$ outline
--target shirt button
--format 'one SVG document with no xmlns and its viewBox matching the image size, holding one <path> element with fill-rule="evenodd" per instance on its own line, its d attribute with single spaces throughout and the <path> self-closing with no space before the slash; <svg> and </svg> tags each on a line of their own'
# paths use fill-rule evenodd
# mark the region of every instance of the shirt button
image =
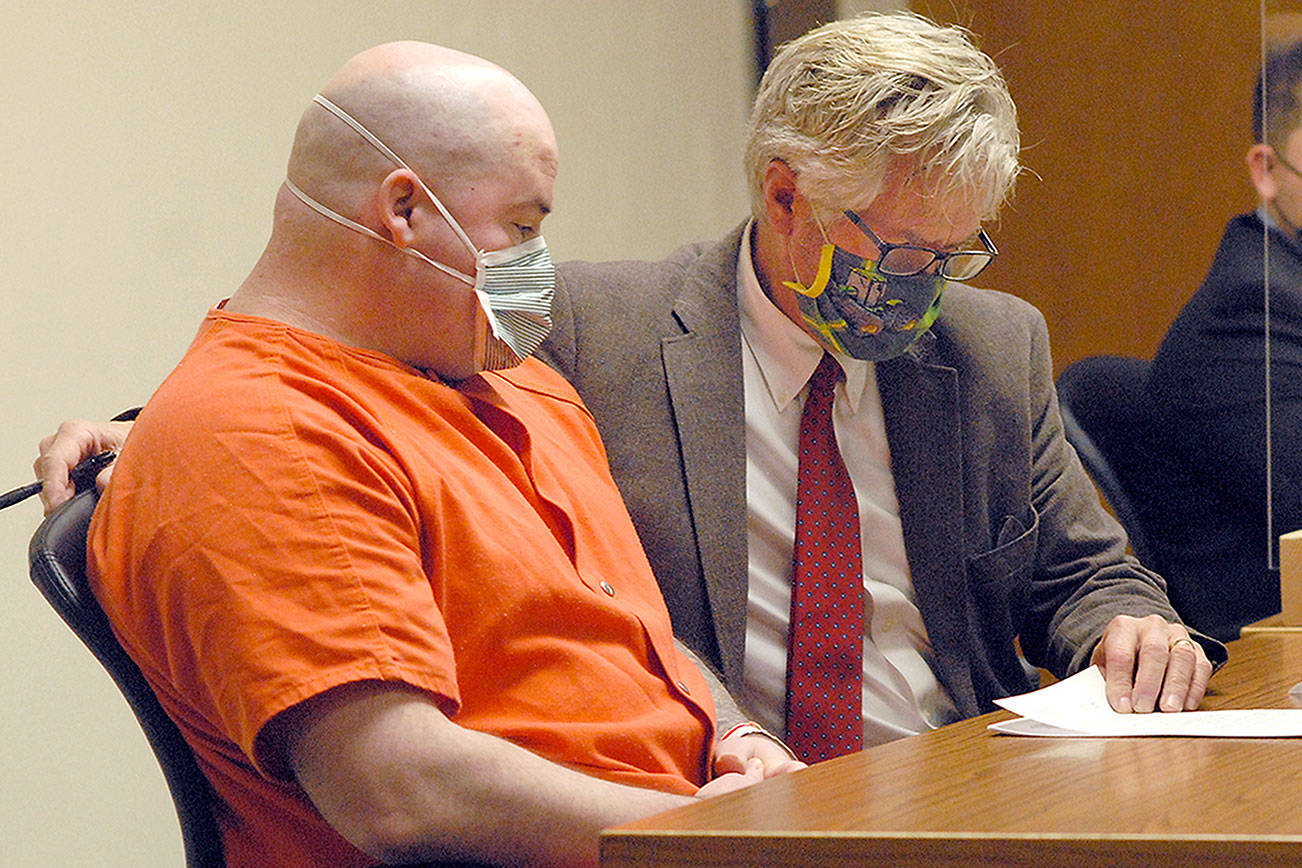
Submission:
<svg viewBox="0 0 1302 868">
<path fill-rule="evenodd" d="M 615 595 L 615 591 L 608 581 L 603 580 L 600 584 L 601 589 L 609 596 L 614 597 Z"/>
</svg>

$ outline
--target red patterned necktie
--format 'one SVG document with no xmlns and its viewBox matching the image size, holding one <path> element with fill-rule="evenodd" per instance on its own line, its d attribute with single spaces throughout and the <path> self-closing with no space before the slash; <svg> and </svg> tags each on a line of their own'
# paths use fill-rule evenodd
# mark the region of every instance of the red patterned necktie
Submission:
<svg viewBox="0 0 1302 868">
<path fill-rule="evenodd" d="M 801 418 L 793 581 L 788 643 L 787 684 L 787 743 L 802 760 L 811 763 L 862 750 L 862 672 L 864 629 L 864 594 L 858 508 L 852 485 L 836 443 L 832 417 L 833 391 L 842 371 L 832 356 L 825 353 L 813 376 Z"/>
</svg>

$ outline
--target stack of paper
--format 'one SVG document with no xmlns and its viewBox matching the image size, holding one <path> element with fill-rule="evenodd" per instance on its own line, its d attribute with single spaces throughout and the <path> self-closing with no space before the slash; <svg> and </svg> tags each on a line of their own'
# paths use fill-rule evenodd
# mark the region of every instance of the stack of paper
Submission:
<svg viewBox="0 0 1302 868">
<path fill-rule="evenodd" d="M 1103 675 L 1097 667 L 1091 666 L 1076 675 L 1036 691 L 995 701 L 1021 718 L 989 725 L 994 732 L 1014 735 L 1088 737 L 1144 736 L 1268 737 L 1302 737 L 1302 709 L 1255 709 L 1137 714 L 1123 714 L 1113 711 L 1107 702 Z"/>
</svg>

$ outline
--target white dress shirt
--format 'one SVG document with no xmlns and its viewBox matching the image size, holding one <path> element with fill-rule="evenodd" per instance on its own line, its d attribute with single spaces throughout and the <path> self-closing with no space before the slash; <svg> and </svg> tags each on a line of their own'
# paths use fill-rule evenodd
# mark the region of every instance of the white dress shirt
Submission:
<svg viewBox="0 0 1302 868">
<path fill-rule="evenodd" d="M 825 350 L 769 300 L 758 283 L 750 253 L 752 229 L 748 227 L 741 246 L 738 268 L 746 428 L 749 582 L 743 701 L 760 723 L 778 733 L 785 730 L 786 655 L 793 563 L 799 427 L 808 383 Z M 883 413 L 873 364 L 835 354 L 846 375 L 835 389 L 833 413 L 837 441 L 855 490 L 860 519 L 866 609 L 863 675 L 864 746 L 878 744 L 954 721 L 959 715 L 930 667 L 931 648 L 911 584 L 890 463 Z"/>
</svg>

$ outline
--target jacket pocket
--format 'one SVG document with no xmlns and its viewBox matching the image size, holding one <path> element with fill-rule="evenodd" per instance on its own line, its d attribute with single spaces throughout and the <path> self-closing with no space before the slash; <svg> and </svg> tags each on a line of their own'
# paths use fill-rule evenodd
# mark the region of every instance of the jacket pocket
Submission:
<svg viewBox="0 0 1302 868">
<path fill-rule="evenodd" d="M 1026 516 L 1005 516 L 994 549 L 971 557 L 968 563 L 968 576 L 980 619 L 980 627 L 992 651 L 1006 646 L 1010 648 L 1012 641 L 1020 632 L 1027 614 L 1031 582 L 1035 563 L 1038 534 L 1038 513 L 1028 505 Z"/>
</svg>

